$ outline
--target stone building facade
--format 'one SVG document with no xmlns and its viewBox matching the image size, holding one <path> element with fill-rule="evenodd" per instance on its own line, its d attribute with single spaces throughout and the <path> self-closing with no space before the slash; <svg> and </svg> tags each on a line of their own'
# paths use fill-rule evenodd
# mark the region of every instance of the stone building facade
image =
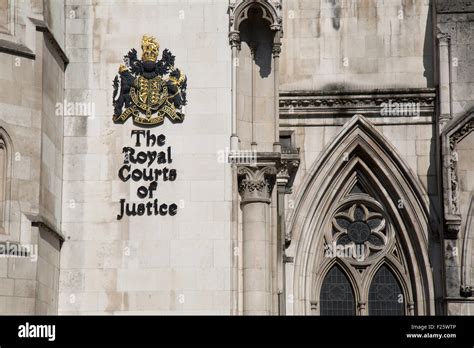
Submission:
<svg viewBox="0 0 474 348">
<path fill-rule="evenodd" d="M 177 314 L 362 315 L 474 315 L 474 131 L 474 3 L 460 0 L 75 0 L 0 0 L 0 314 Z M 113 116 L 117 98 L 115 77 L 135 68 L 124 56 L 134 47 L 140 57 L 144 33 L 159 40 L 161 59 L 168 48 L 175 57 L 174 65 L 186 74 L 187 86 L 182 123 L 165 116 L 162 124 L 143 126 L 139 113 L 120 123 Z M 146 156 L 162 150 L 163 162 L 140 163 L 138 152 Z M 150 198 L 150 213 L 138 207 Z M 135 211 L 121 214 L 126 201 Z M 174 179 L 163 179 L 167 171 L 174 170 Z"/>
</svg>

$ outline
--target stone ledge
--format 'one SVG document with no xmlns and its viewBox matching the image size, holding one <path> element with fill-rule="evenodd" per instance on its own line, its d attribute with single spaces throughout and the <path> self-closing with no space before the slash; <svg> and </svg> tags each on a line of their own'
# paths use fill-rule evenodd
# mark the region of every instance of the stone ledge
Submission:
<svg viewBox="0 0 474 348">
<path fill-rule="evenodd" d="M 29 59 L 33 59 L 33 61 L 36 57 L 36 56 L 33 51 L 32 51 L 26 46 L 22 44 L 17 43 L 13 41 L 2 39 L 0 39 L 0 52 L 1 52 Z"/>
<path fill-rule="evenodd" d="M 414 103 L 419 104 L 419 110 L 420 116 L 426 116 L 431 117 L 435 114 L 436 98 L 436 90 L 431 88 L 423 88 L 421 89 L 395 89 L 381 90 L 341 92 L 299 91 L 286 91 L 280 92 L 280 118 L 286 119 L 299 118 L 320 118 L 325 116 L 340 117 L 347 117 L 356 114 L 363 114 L 367 116 L 380 115 L 383 107 L 383 103 L 391 103 L 390 105 L 397 103 Z M 387 118 L 392 117 L 412 118 L 414 116 L 396 115 L 388 115 Z"/>
<path fill-rule="evenodd" d="M 62 61 L 65 68 L 69 63 L 69 59 L 59 43 L 56 39 L 51 31 L 45 22 L 42 20 L 30 17 L 31 22 L 36 26 L 36 31 L 41 32 L 43 33 L 46 39 L 52 46 Z"/>
<path fill-rule="evenodd" d="M 61 243 L 65 241 L 65 237 L 60 231 L 55 228 L 53 224 L 48 221 L 47 220 L 47 219 L 40 215 L 31 215 L 25 214 L 31 222 L 32 226 L 35 227 L 42 228 L 53 234 Z"/>
</svg>

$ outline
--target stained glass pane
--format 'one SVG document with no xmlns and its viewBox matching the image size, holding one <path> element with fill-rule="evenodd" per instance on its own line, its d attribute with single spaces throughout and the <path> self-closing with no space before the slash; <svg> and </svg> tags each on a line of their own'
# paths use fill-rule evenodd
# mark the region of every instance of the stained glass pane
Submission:
<svg viewBox="0 0 474 348">
<path fill-rule="evenodd" d="M 376 246 L 382 246 L 384 243 L 382 239 L 378 236 L 374 234 L 371 234 L 368 239 L 369 243 L 370 243 Z"/>
<path fill-rule="evenodd" d="M 355 209 L 354 216 L 354 220 L 357 221 L 363 221 L 365 216 L 364 210 L 362 208 L 358 207 Z"/>
<path fill-rule="evenodd" d="M 342 235 L 339 239 L 338 238 L 337 245 L 346 245 L 352 242 L 351 241 L 351 240 L 347 234 Z"/>
<path fill-rule="evenodd" d="M 350 194 L 362 193 L 366 193 L 365 189 L 358 183 L 360 182 L 356 182 L 356 183 L 352 189 L 351 188 Z"/>
<path fill-rule="evenodd" d="M 320 314 L 329 316 L 336 315 L 346 316 L 349 315 L 355 315 L 355 303 L 353 289 L 348 279 L 344 273 L 339 267 L 334 266 L 325 277 L 321 290 L 320 301 Z"/>
<path fill-rule="evenodd" d="M 374 218 L 367 221 L 367 224 L 371 227 L 369 228 L 374 229 L 378 227 L 382 223 L 382 219 L 380 218 Z"/>
<path fill-rule="evenodd" d="M 404 305 L 405 301 L 403 293 L 397 280 L 391 271 L 384 265 L 378 270 L 373 279 L 369 291 L 369 315 L 385 315 L 389 316 L 391 315 L 400 316 L 404 315 Z"/>
<path fill-rule="evenodd" d="M 350 223 L 347 219 L 343 218 L 336 218 L 336 221 L 339 226 L 345 229 L 347 229 Z"/>
</svg>

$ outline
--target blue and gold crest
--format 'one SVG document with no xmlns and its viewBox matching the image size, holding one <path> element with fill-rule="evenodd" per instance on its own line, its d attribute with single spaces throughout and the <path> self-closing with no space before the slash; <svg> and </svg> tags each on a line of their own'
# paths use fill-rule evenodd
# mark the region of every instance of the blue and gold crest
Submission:
<svg viewBox="0 0 474 348">
<path fill-rule="evenodd" d="M 183 107 L 186 103 L 186 96 L 187 78 L 174 64 L 175 58 L 168 49 L 163 50 L 162 58 L 158 60 L 159 52 L 159 44 L 155 37 L 144 35 L 141 42 L 142 54 L 141 59 L 137 59 L 137 53 L 135 49 L 130 50 L 124 58 L 125 65 L 120 65 L 119 72 L 113 82 L 114 91 L 113 95 L 114 115 L 112 120 L 116 123 L 124 123 L 129 117 L 133 117 L 133 121 L 136 125 L 151 127 L 161 125 L 166 115 L 173 123 L 182 122 L 184 118 Z"/>
</svg>

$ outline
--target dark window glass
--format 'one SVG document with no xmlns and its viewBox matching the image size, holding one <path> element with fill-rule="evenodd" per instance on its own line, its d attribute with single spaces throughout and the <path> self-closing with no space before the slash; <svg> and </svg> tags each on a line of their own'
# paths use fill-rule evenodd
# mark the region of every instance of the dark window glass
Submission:
<svg viewBox="0 0 474 348">
<path fill-rule="evenodd" d="M 390 316 L 397 315 L 401 316 L 404 315 L 404 303 L 405 301 L 403 293 L 397 280 L 390 269 L 384 265 L 376 272 L 369 290 L 369 315 L 385 315 Z"/>
<path fill-rule="evenodd" d="M 359 184 L 361 183 L 357 182 L 356 183 L 352 189 L 351 188 L 350 194 L 362 193 L 366 193 L 365 189 Z"/>
<path fill-rule="evenodd" d="M 355 208 L 354 216 L 354 220 L 357 221 L 363 221 L 365 217 L 365 213 L 363 209 L 359 207 Z"/>
<path fill-rule="evenodd" d="M 287 134 L 289 135 L 284 134 L 286 135 L 280 135 L 280 141 L 282 152 L 287 153 L 291 153 L 293 149 L 292 138 L 291 140 L 291 135 Z"/>
<path fill-rule="evenodd" d="M 339 267 L 335 266 L 328 273 L 325 278 L 321 289 L 320 302 L 320 314 L 329 316 L 332 315 L 340 315 L 342 316 L 355 315 L 355 306 L 354 293 L 351 285 L 348 279 L 344 273 Z"/>
</svg>

